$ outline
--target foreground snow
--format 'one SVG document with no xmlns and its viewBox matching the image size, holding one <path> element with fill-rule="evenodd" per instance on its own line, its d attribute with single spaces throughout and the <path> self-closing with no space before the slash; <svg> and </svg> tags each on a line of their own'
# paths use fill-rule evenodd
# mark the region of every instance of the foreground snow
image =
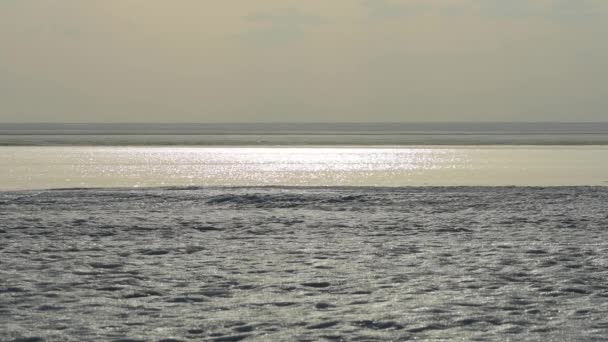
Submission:
<svg viewBox="0 0 608 342">
<path fill-rule="evenodd" d="M 608 333 L 608 188 L 564 188 L 237 188 L 118 190 L 75 190 L 0 193 L 0 340 L 102 340 L 159 340 L 163 339 L 237 341 L 242 339 L 305 340 L 435 339 L 440 340 L 602 340 Z"/>
</svg>

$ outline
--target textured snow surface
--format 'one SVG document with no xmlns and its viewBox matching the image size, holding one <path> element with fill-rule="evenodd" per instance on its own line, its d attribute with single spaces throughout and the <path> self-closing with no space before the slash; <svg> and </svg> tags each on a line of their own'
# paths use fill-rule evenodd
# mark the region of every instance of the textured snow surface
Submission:
<svg viewBox="0 0 608 342">
<path fill-rule="evenodd" d="M 129 190 L 68 190 L 0 193 L 0 341 L 79 341 L 83 340 L 152 341 L 198 340 L 235 341 L 246 339 L 315 341 L 320 340 L 530 340 L 583 341 L 604 340 L 608 334 L 608 188 L 577 187 L 563 188 L 201 188 Z"/>
</svg>

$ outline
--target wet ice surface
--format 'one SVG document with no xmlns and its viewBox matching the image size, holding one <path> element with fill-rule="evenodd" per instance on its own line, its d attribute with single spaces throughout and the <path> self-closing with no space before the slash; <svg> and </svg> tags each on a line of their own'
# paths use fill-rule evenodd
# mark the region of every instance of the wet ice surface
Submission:
<svg viewBox="0 0 608 342">
<path fill-rule="evenodd" d="M 244 339 L 289 340 L 402 340 L 411 339 L 448 340 L 603 340 L 608 334 L 608 188 L 571 187 L 567 188 L 408 188 L 398 189 L 366 188 L 235 188 L 120 190 L 78 190 L 0 193 L 0 340 L 62 341 L 69 340 L 185 340 L 236 341 Z"/>
</svg>

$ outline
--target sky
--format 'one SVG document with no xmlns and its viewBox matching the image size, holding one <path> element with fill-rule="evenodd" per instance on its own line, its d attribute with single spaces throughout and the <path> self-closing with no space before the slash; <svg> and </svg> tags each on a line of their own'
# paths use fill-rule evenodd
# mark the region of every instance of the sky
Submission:
<svg viewBox="0 0 608 342">
<path fill-rule="evenodd" d="M 332 122 L 489 121 L 608 121 L 608 1 L 602 0 L 195 0 L 0 0 L 0 122 Z"/>
</svg>

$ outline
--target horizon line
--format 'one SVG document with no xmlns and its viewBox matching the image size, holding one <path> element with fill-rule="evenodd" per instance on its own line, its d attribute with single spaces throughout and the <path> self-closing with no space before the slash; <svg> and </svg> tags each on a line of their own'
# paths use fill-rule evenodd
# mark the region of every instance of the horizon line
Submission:
<svg viewBox="0 0 608 342">
<path fill-rule="evenodd" d="M 0 121 L 0 125 L 39 125 L 43 124 L 48 125 L 79 125 L 126 124 L 130 125 L 134 124 L 149 125 L 186 125 L 190 124 L 205 125 L 220 125 L 243 124 L 336 124 L 587 124 L 604 123 L 608 124 L 608 119 L 601 121 L 233 121 L 214 121 L 210 122 L 196 121 L 178 121 L 174 122 L 164 121 L 153 122 L 135 121 L 110 121 L 106 122 L 88 121 L 80 122 L 76 121 L 54 122 L 50 121 L 30 122 L 4 122 Z"/>
</svg>

